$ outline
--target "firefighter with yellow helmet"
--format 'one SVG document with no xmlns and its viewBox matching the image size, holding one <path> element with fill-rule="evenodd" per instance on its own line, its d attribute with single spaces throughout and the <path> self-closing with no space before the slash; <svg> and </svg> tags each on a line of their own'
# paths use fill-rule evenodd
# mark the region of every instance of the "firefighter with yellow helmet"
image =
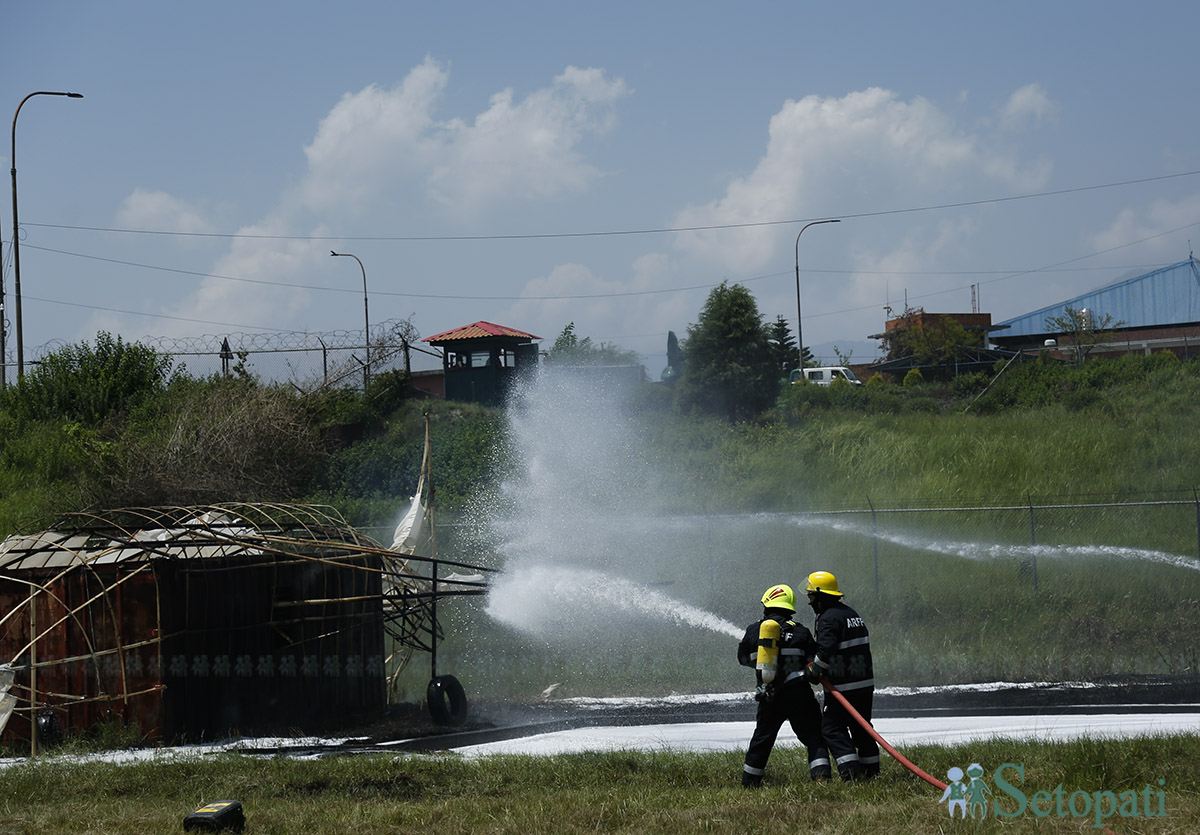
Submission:
<svg viewBox="0 0 1200 835">
<path fill-rule="evenodd" d="M 746 753 L 742 776 L 742 785 L 753 788 L 761 785 L 767 762 L 783 722 L 787 720 L 797 737 L 807 748 L 810 773 L 813 779 L 828 779 L 831 774 L 829 755 L 822 735 L 820 708 L 805 677 L 806 666 L 814 658 L 815 645 L 811 632 L 795 620 L 795 596 L 790 586 L 779 584 L 769 588 L 762 596 L 763 618 L 748 627 L 738 647 L 738 660 L 742 665 L 755 668 L 757 683 L 755 698 L 758 703 L 755 728 Z"/>
<path fill-rule="evenodd" d="M 828 571 L 817 571 L 808 575 L 806 590 L 810 606 L 816 614 L 815 631 L 816 654 L 806 670 L 806 678 L 813 683 L 829 681 L 866 721 L 870 723 L 874 689 L 873 669 L 868 630 L 862 617 L 844 602 L 836 577 Z M 880 757 L 877 743 L 834 696 L 826 691 L 822 716 L 822 732 L 840 776 L 845 781 L 875 777 L 879 772 Z"/>
</svg>

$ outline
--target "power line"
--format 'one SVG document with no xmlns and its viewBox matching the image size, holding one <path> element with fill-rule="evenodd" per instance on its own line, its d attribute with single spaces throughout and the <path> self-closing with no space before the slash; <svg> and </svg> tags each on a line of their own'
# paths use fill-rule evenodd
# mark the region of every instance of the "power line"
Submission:
<svg viewBox="0 0 1200 835">
<path fill-rule="evenodd" d="M 802 273 L 814 275 L 955 276 L 999 276 L 993 281 L 1036 272 L 1086 272 L 1153 269 L 1163 265 L 1117 265 L 1100 267 L 1046 268 L 1019 271 L 994 269 L 986 270 L 872 270 L 833 268 L 801 268 Z M 351 288 L 335 287 L 240 277 L 143 263 L 28 244 L 24 248 L 99 262 L 182 275 L 269 286 L 358 295 L 359 291 Z M 710 283 L 652 290 L 570 295 L 518 296 L 477 296 L 457 294 L 428 294 L 378 290 L 372 291 L 372 295 L 389 297 L 495 301 L 536 301 L 611 298 L 652 295 L 708 289 L 717 285 Z M 788 275 L 791 271 L 765 274 L 738 279 L 738 283 L 748 283 Z"/>
<path fill-rule="evenodd" d="M 231 239 L 369 242 L 438 242 L 520 240 L 624 236 L 724 230 L 800 224 L 818 218 L 798 218 L 794 219 L 691 226 L 549 233 L 424 236 L 373 236 L 279 235 L 135 229 L 26 222 L 22 225 L 47 228 L 127 234 Z M 1080 193 L 1194 176 L 1200 174 L 1199 169 L 1178 173 L 1026 194 L 905 208 L 830 215 L 845 219 L 857 219 L 971 207 Z"/>
<path fill-rule="evenodd" d="M 1169 235 L 1200 225 L 1199 221 L 1153 235 L 1050 265 L 1018 271 L 878 271 L 823 269 L 804 269 L 806 273 L 829 274 L 910 275 L 983 275 L 1004 273 L 980 283 L 993 283 L 1036 273 L 1089 270 L 1140 269 L 1145 267 L 1066 268 L 1071 264 Z M 645 296 L 708 289 L 718 285 L 711 284 L 628 292 L 549 296 L 469 296 L 458 294 L 419 294 L 377 290 L 374 295 L 394 297 L 483 301 L 526 301 L 575 300 Z M 120 265 L 192 276 L 265 285 L 330 292 L 358 292 L 350 289 L 236 277 L 139 263 L 25 244 L 27 248 Z M 924 208 L 843 215 L 843 217 L 862 217 L 982 204 L 1085 191 L 1195 175 L 1200 170 L 1171 175 L 1008 198 L 999 198 Z M 283 332 L 280 328 L 219 322 L 162 314 L 156 314 L 33 297 L 26 297 L 34 301 L 123 314 L 226 327 L 236 327 Z M 813 314 L 810 319 L 876 308 L 875 304 Z M 786 224 L 798 221 L 772 221 L 766 222 L 695 228 L 732 228 Z M 738 283 L 748 283 L 790 274 L 784 271 L 740 279 Z M 961 286 L 913 296 L 915 300 L 962 290 Z M 623 233 L 570 233 L 562 235 L 531 235 L 518 237 L 576 237 L 595 234 L 624 234 Z M 29 224 L 44 227 L 122 232 L 140 231 Z M 216 236 L 215 233 L 177 233 L 184 235 Z M 334 240 L 380 240 L 361 238 L 337 238 Z M 644 230 L 640 231 L 690 231 L 683 228 L 671 230 Z M 487 236 L 479 239 L 507 238 L 512 236 Z M 295 239 L 290 236 L 262 236 L 283 239 Z M 222 237 L 243 237 L 236 234 Z M 388 240 L 418 240 L 396 238 Z M 316 237 L 305 240 L 323 240 Z M 150 234 L 175 234 L 162 232 Z"/>
<path fill-rule="evenodd" d="M 295 330 L 291 329 L 276 328 L 267 326 L 220 322 L 208 320 L 122 309 L 42 298 L 26 295 L 25 299 L 39 302 L 128 315 L 167 320 L 234 328 L 244 328 L 254 330 L 286 333 Z"/>
<path fill-rule="evenodd" d="M 229 276 L 206 272 L 165 267 L 26 244 L 25 248 L 119 265 L 199 277 L 262 285 L 330 292 L 359 294 L 358 290 L 353 289 Z M 523 296 L 473 296 L 458 294 L 428 294 L 375 290 L 370 291 L 372 296 L 381 296 L 432 299 L 510 301 L 528 300 L 533 301 L 608 298 L 654 295 L 712 288 L 717 284 L 705 284 L 652 290 L 570 295 Z M 757 281 L 789 274 L 784 271 L 745 278 L 741 282 Z"/>
<path fill-rule="evenodd" d="M 1060 262 L 1040 268 L 1035 268 L 997 277 L 981 283 L 993 283 L 1036 273 L 1049 272 L 1073 263 L 1134 246 L 1152 240 L 1176 233 L 1200 225 L 1200 221 L 1192 223 L 1126 243 L 1121 244 L 1099 251 Z M 871 309 L 879 306 L 876 304 L 814 314 L 809 318 L 816 318 Z M 914 300 L 961 291 L 964 287 L 960 286 L 913 296 Z"/>
</svg>

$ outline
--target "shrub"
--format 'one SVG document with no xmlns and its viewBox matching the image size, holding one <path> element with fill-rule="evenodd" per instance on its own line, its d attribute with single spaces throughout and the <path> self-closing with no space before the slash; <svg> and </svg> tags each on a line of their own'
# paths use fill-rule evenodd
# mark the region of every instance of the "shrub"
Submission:
<svg viewBox="0 0 1200 835">
<path fill-rule="evenodd" d="M 990 377 L 982 371 L 958 375 L 951 380 L 949 387 L 950 391 L 955 397 L 962 398 L 972 397 L 985 389 L 990 381 Z"/>
<path fill-rule="evenodd" d="M 105 332 L 99 332 L 94 347 L 85 342 L 64 347 L 50 353 L 14 387 L 6 390 L 2 401 L 5 407 L 23 420 L 63 419 L 96 426 L 116 414 L 126 413 L 151 397 L 165 391 L 173 376 L 171 357 L 141 343 L 128 343 Z"/>
<path fill-rule="evenodd" d="M 904 375 L 902 386 L 908 388 L 921 385 L 925 380 L 919 369 L 913 367 Z"/>
</svg>

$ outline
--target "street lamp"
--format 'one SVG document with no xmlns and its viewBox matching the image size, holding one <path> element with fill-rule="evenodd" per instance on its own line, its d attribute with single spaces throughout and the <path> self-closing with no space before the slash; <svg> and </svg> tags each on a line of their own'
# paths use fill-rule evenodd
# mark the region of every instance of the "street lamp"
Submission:
<svg viewBox="0 0 1200 835">
<path fill-rule="evenodd" d="M 358 256 L 350 253 L 338 253 L 331 250 L 331 257 L 347 256 L 354 258 L 358 263 L 362 272 L 364 303 L 364 326 L 365 348 L 366 354 L 363 372 L 364 388 L 364 397 L 366 396 L 369 379 L 370 367 L 369 320 L 367 286 L 365 268 Z"/>
<path fill-rule="evenodd" d="M 27 95 L 18 106 L 14 115 L 12 126 L 11 165 L 13 220 L 13 238 L 12 243 L 14 275 L 15 314 L 17 347 L 18 381 L 23 379 L 24 362 L 23 357 L 22 304 L 20 278 L 20 265 L 19 254 L 17 176 L 16 159 L 16 134 L 17 118 L 24 103 L 34 96 L 45 95 L 73 98 L 83 98 L 82 94 L 71 92 L 37 91 Z"/>
<path fill-rule="evenodd" d="M 810 222 L 801 228 L 796 238 L 795 249 L 795 265 L 797 304 L 797 339 L 799 355 L 799 368 L 803 369 L 804 365 L 801 312 L 800 295 L 800 279 L 798 249 L 800 237 L 805 230 L 811 226 L 820 224 L 841 222 L 840 219 L 830 219 Z"/>
</svg>

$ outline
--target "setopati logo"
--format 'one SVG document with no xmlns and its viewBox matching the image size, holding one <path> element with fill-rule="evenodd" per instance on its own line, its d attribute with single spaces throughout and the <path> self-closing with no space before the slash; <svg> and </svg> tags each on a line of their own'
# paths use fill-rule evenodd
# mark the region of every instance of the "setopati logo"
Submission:
<svg viewBox="0 0 1200 835">
<path fill-rule="evenodd" d="M 979 763 L 971 763 L 965 771 L 955 766 L 947 771 L 948 784 L 938 803 L 947 803 L 950 817 L 987 818 L 989 813 L 996 819 L 1016 818 L 1028 814 L 1038 817 L 1090 818 L 1095 828 L 1102 828 L 1109 818 L 1166 818 L 1164 780 L 1157 779 L 1157 789 L 1148 784 L 1141 790 L 1107 791 L 1066 790 L 1061 783 L 1052 790 L 1038 790 L 1029 795 L 1023 790 L 1025 767 L 1014 763 L 1003 763 L 992 774 L 993 791 L 984 778 L 985 770 Z"/>
</svg>

